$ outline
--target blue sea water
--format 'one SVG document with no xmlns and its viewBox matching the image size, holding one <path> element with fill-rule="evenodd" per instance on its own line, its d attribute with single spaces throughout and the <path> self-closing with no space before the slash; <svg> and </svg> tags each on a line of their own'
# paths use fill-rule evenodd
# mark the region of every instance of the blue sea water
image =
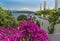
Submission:
<svg viewBox="0 0 60 41">
<path fill-rule="evenodd" d="M 38 16 L 37 16 L 32 13 L 33 14 L 25 13 L 12 13 L 13 16 L 16 20 L 18 16 L 22 15 L 26 15 L 28 19 L 30 16 L 37 18 L 35 19 L 38 19 Z"/>
<path fill-rule="evenodd" d="M 15 17 L 16 20 L 18 16 L 23 15 L 27 15 L 25 16 L 29 17 L 29 14 L 27 13 L 12 13 L 13 17 Z"/>
</svg>

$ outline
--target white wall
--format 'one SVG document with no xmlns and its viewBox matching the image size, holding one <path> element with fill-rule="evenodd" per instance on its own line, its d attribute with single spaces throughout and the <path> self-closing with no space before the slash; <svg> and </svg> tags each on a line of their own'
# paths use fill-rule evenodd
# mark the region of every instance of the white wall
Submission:
<svg viewBox="0 0 60 41">
<path fill-rule="evenodd" d="M 49 22 L 46 20 L 44 20 L 40 19 L 40 24 L 43 29 L 47 31 L 48 31 Z M 57 24 L 55 27 L 55 33 L 60 33 L 60 24 Z M 42 27 L 42 23 L 43 21 L 43 25 Z"/>
</svg>

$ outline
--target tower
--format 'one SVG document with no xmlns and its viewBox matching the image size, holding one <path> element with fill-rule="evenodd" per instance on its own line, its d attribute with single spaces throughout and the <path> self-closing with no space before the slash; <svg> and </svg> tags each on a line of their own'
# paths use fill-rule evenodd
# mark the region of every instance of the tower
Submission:
<svg viewBox="0 0 60 41">
<path fill-rule="evenodd" d="M 49 5 L 48 4 L 48 9 L 50 9 Z"/>
<path fill-rule="evenodd" d="M 40 10 L 42 10 L 42 3 L 40 3 Z"/>
<path fill-rule="evenodd" d="M 55 0 L 55 10 L 58 10 L 58 0 Z"/>
<path fill-rule="evenodd" d="M 46 0 L 44 0 L 44 10 L 46 10 Z"/>
</svg>

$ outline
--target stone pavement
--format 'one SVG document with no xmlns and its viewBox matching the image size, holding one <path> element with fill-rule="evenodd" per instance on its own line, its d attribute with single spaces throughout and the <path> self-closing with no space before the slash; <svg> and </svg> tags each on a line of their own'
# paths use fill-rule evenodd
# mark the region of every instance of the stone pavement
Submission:
<svg viewBox="0 0 60 41">
<path fill-rule="evenodd" d="M 49 34 L 49 35 L 48 38 L 49 36 L 49 41 L 60 41 L 60 34 Z"/>
</svg>

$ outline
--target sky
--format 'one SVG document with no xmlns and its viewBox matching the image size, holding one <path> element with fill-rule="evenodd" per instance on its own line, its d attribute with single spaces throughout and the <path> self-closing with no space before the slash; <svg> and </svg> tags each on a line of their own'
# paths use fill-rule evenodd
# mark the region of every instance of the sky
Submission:
<svg viewBox="0 0 60 41">
<path fill-rule="evenodd" d="M 15 10 L 27 10 L 36 11 L 40 9 L 40 2 L 42 5 L 42 10 L 43 8 L 43 4 L 44 0 L 0 0 L 0 4 L 4 9 Z M 50 1 L 46 0 L 47 2 L 47 9 L 48 7 L 52 9 L 53 7 L 54 9 L 54 0 L 48 0 Z M 60 0 L 59 0 L 58 4 L 59 6 L 57 7 L 60 7 L 59 3 L 60 5 Z"/>
</svg>

